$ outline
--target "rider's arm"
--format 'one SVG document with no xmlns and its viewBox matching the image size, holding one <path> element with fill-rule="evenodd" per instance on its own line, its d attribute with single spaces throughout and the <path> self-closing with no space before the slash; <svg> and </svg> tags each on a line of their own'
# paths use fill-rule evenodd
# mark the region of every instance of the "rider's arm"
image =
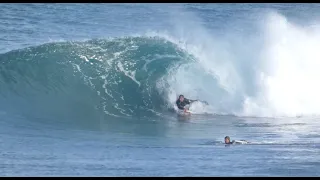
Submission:
<svg viewBox="0 0 320 180">
<path fill-rule="evenodd" d="M 193 100 L 187 99 L 185 98 L 188 103 L 189 104 L 194 102 L 198 100 Z"/>
</svg>

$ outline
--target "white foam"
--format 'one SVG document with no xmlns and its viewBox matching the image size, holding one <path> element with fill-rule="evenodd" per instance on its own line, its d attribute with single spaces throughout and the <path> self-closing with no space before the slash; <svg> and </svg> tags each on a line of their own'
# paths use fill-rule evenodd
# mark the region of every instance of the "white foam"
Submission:
<svg viewBox="0 0 320 180">
<path fill-rule="evenodd" d="M 243 116 L 270 117 L 285 117 L 312 116 L 320 114 L 320 100 L 318 96 L 320 89 L 318 81 L 320 77 L 320 31 L 319 26 L 311 26 L 307 27 L 289 22 L 282 14 L 271 12 L 257 22 L 256 26 L 260 25 L 260 32 L 254 35 L 250 33 L 231 36 L 239 39 L 229 39 L 225 37 L 216 37 L 202 26 L 201 21 L 195 15 L 189 13 L 178 13 L 174 32 L 166 33 L 153 32 L 148 34 L 162 37 L 178 45 L 181 49 L 194 56 L 194 60 L 187 61 L 178 65 L 165 77 L 158 81 L 158 89 L 166 89 L 169 102 L 173 104 L 179 94 L 183 94 L 187 97 L 192 99 L 196 98 L 208 101 L 211 107 L 203 111 L 215 111 L 215 113 L 229 113 Z M 245 42 L 240 40 L 247 38 Z M 225 33 L 233 33 L 230 31 Z"/>
</svg>

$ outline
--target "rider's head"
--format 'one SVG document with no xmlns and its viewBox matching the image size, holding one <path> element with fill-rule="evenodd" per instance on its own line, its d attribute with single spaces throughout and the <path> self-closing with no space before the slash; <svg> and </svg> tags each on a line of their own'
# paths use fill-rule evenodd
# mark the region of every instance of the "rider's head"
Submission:
<svg viewBox="0 0 320 180">
<path fill-rule="evenodd" d="M 181 96 L 180 94 L 179 99 L 181 102 L 184 100 L 184 96 L 182 95 Z"/>
</svg>

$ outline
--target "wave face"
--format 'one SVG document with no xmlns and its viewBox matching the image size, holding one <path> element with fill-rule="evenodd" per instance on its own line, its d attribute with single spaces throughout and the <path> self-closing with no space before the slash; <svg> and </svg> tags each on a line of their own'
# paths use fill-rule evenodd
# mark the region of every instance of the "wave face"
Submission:
<svg viewBox="0 0 320 180">
<path fill-rule="evenodd" d="M 40 46 L 8 52 L 0 55 L 0 84 L 1 97 L 5 103 L 2 103 L 5 109 L 11 108 L 26 112 L 36 111 L 38 113 L 62 116 L 68 114 L 75 114 L 92 118 L 90 115 L 102 113 L 112 116 L 147 116 L 154 115 L 162 109 L 167 107 L 167 103 L 156 87 L 157 80 L 166 75 L 168 70 L 173 64 L 190 59 L 189 55 L 180 49 L 174 44 L 169 42 L 164 39 L 156 37 L 129 37 L 127 38 L 121 38 L 105 40 L 92 40 L 84 42 L 64 42 L 45 44 Z"/>
</svg>

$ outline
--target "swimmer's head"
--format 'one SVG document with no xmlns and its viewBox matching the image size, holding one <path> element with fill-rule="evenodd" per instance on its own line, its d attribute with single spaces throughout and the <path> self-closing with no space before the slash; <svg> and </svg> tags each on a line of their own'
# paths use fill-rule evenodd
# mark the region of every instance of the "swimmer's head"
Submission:
<svg viewBox="0 0 320 180">
<path fill-rule="evenodd" d="M 227 136 L 225 138 L 225 144 L 229 144 L 230 142 L 230 138 L 231 137 Z"/>
</svg>

